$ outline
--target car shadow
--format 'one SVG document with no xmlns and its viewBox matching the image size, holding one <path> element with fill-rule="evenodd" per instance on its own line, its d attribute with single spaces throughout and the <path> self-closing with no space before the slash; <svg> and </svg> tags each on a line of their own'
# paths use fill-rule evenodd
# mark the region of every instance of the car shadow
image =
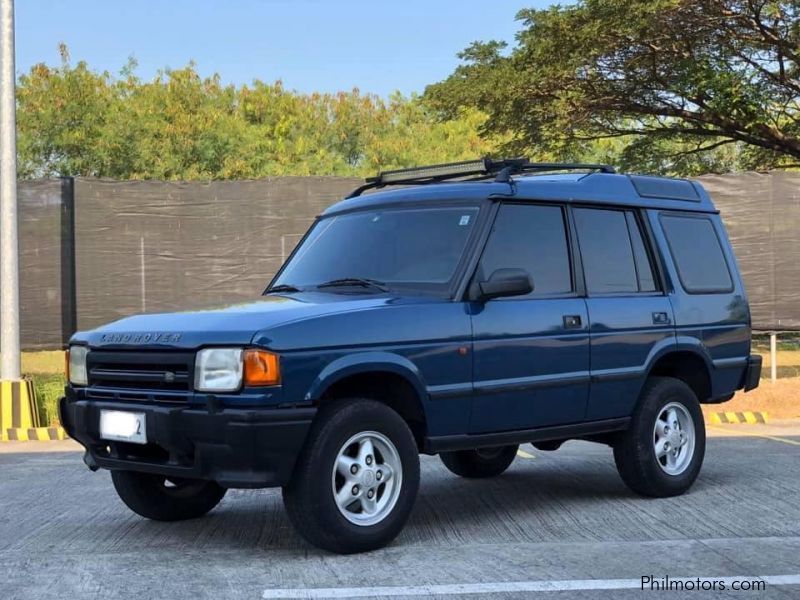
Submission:
<svg viewBox="0 0 800 600">
<path fill-rule="evenodd" d="M 649 539 L 655 530 L 680 537 L 680 531 L 670 529 L 669 515 L 675 516 L 700 500 L 717 512 L 736 513 L 734 498 L 749 494 L 742 486 L 758 490 L 771 475 L 768 471 L 751 471 L 745 483 L 737 461 L 729 454 L 729 441 L 716 441 L 700 477 L 685 497 L 650 499 L 637 496 L 622 483 L 609 452 L 569 446 L 555 454 L 534 451 L 536 458 L 518 458 L 508 471 L 497 477 L 485 479 L 464 479 L 449 472 L 437 458 L 423 457 L 421 485 L 415 507 L 403 531 L 391 547 L 466 543 L 493 544 L 610 539 Z M 131 513 L 117 497 L 106 472 L 92 474 L 83 469 L 75 475 L 77 485 L 65 487 L 54 524 L 66 530 L 84 531 L 80 538 L 102 540 L 108 550 L 160 548 L 188 552 L 237 552 L 256 557 L 272 551 L 318 555 L 328 554 L 310 546 L 295 532 L 284 509 L 280 490 L 230 490 L 220 505 L 203 518 L 171 523 L 149 521 Z M 21 463 L 61 473 L 78 458 L 54 454 L 28 454 Z"/>
<path fill-rule="evenodd" d="M 712 511 L 696 515 L 701 520 L 723 519 L 741 510 L 741 496 L 757 498 L 761 487 L 769 485 L 768 479 L 775 476 L 767 469 L 752 471 L 743 481 L 740 466 L 730 450 L 730 439 L 715 439 L 698 481 L 685 496 L 661 499 L 643 498 L 630 491 L 618 477 L 610 451 L 601 447 L 569 446 L 553 454 L 530 449 L 536 458 L 519 457 L 503 475 L 485 479 L 464 479 L 449 472 L 437 457 L 423 457 L 420 491 L 409 521 L 392 546 L 525 543 L 619 539 L 651 539 L 655 535 L 679 537 L 687 535 L 676 526 L 683 511 Z M 257 557 L 266 551 L 327 555 L 309 545 L 297 534 L 288 519 L 279 490 L 231 490 L 219 506 L 204 518 L 172 523 L 148 521 L 132 514 L 115 495 L 109 480 L 86 473 L 87 489 L 71 501 L 79 504 L 90 495 L 104 506 L 103 518 L 89 518 L 86 514 L 64 513 L 69 526 L 92 528 L 91 536 L 100 539 L 122 539 L 126 546 L 167 548 L 185 551 L 234 551 Z M 63 458 L 39 456 L 36 461 L 64 464 Z"/>
<path fill-rule="evenodd" d="M 528 542 L 537 539 L 539 528 L 550 533 L 585 527 L 576 523 L 581 520 L 589 522 L 600 504 L 605 512 L 614 511 L 621 501 L 628 503 L 635 497 L 623 484 L 613 468 L 598 469 L 597 465 L 588 464 L 567 469 L 553 467 L 542 469 L 526 465 L 490 479 L 464 479 L 450 473 L 443 466 L 429 463 L 423 471 L 421 486 L 415 507 L 404 530 L 394 544 L 433 544 L 467 539 L 484 543 Z M 197 548 L 198 542 L 214 550 L 232 549 L 259 552 L 280 550 L 328 554 L 309 546 L 294 530 L 285 512 L 279 490 L 232 490 L 220 506 L 202 519 L 168 524 L 142 521 L 136 525 L 144 535 L 153 535 L 162 540 L 168 535 L 176 545 Z"/>
</svg>

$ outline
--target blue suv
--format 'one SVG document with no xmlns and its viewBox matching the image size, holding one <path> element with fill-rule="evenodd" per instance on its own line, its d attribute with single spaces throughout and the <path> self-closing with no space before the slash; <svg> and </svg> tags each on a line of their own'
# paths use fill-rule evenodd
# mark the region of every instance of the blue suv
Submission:
<svg viewBox="0 0 800 600">
<path fill-rule="evenodd" d="M 84 460 L 91 469 L 109 468 L 118 495 L 136 514 L 163 521 L 200 517 L 216 506 L 229 488 L 281 487 L 289 517 L 301 535 L 318 547 L 345 554 L 384 546 L 398 534 L 412 510 L 420 480 L 419 453 L 438 455 L 449 470 L 462 477 L 493 477 L 507 470 L 522 443 L 553 451 L 570 438 L 611 445 L 621 479 L 638 495 L 661 497 L 684 493 L 698 476 L 706 447 L 701 403 L 724 403 L 739 389 L 752 390 L 759 383 L 760 357 L 750 355 L 750 314 L 743 284 L 720 217 L 704 189 L 696 182 L 616 173 L 606 166 L 483 160 L 382 173 L 320 215 L 257 302 L 214 310 L 134 316 L 73 337 L 69 350 L 69 384 L 60 406 L 62 424 L 86 449 Z"/>
</svg>

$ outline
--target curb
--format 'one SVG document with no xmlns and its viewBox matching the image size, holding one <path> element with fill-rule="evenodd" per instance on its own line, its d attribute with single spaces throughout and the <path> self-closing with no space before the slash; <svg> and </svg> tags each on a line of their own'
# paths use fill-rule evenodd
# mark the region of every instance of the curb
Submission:
<svg viewBox="0 0 800 600">
<path fill-rule="evenodd" d="M 734 423 L 747 424 L 766 424 L 768 416 L 766 412 L 760 411 L 738 411 L 736 412 L 714 412 L 709 415 L 711 424 L 730 424 Z"/>
<path fill-rule="evenodd" d="M 59 426 L 53 427 L 17 428 L 9 428 L 5 430 L 6 435 L 4 440 L 9 441 L 54 441 L 68 439 L 65 430 Z"/>
</svg>

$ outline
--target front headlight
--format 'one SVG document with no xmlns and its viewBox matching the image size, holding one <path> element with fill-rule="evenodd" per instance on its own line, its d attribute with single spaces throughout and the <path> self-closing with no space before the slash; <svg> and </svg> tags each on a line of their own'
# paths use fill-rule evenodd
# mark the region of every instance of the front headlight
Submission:
<svg viewBox="0 0 800 600">
<path fill-rule="evenodd" d="M 195 391 L 212 392 L 229 392 L 236 391 L 241 387 L 243 370 L 242 348 L 209 348 L 198 351 L 196 357 L 194 383 Z"/>
<path fill-rule="evenodd" d="M 78 345 L 69 346 L 68 352 L 67 369 L 67 374 L 69 382 L 74 385 L 79 385 L 83 386 L 88 385 L 88 378 L 86 364 L 87 355 L 89 351 L 87 347 Z"/>
</svg>

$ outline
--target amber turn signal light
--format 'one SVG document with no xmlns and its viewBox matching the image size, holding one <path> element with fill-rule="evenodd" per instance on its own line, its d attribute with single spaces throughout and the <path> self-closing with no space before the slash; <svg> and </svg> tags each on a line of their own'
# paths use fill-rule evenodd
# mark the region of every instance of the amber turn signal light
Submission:
<svg viewBox="0 0 800 600">
<path fill-rule="evenodd" d="M 278 355 L 264 350 L 254 349 L 248 349 L 244 351 L 244 382 L 246 386 L 271 386 L 280 384 L 280 367 Z"/>
</svg>

